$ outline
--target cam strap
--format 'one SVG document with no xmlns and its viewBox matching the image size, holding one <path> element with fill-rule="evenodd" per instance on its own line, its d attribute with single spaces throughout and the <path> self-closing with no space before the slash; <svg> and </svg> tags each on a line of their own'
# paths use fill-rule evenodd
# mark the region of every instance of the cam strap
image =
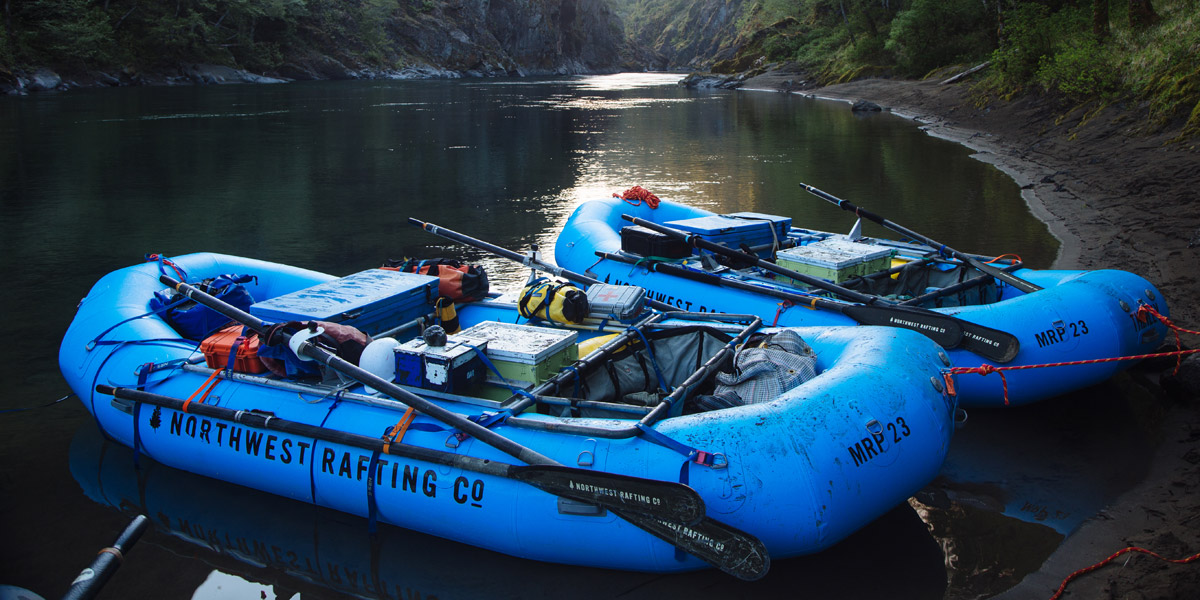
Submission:
<svg viewBox="0 0 1200 600">
<path fill-rule="evenodd" d="M 673 439 L 645 424 L 639 423 L 635 426 L 646 440 L 674 451 L 688 458 L 684 463 L 684 468 L 692 462 L 713 468 L 724 468 L 728 464 L 723 454 L 709 452 L 692 447 Z M 686 482 L 686 474 L 681 471 L 681 481 Z"/>
<path fill-rule="evenodd" d="M 215 387 L 218 380 L 217 377 L 221 370 L 215 369 L 199 388 L 195 391 L 186 399 L 181 408 L 182 412 L 187 413 L 190 404 L 195 397 L 203 391 L 203 393 L 197 402 L 203 404 L 209 394 Z"/>
<path fill-rule="evenodd" d="M 383 453 L 390 454 L 390 446 L 394 443 L 400 443 L 415 418 L 415 410 L 411 407 L 409 407 L 398 422 L 393 426 L 387 429 L 383 435 L 384 443 L 382 450 Z"/>
</svg>

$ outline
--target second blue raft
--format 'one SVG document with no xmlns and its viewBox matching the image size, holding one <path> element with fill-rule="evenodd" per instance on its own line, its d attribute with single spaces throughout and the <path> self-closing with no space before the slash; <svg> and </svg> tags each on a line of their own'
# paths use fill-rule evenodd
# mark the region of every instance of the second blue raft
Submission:
<svg viewBox="0 0 1200 600">
<path fill-rule="evenodd" d="M 1146 310 L 1169 316 L 1167 303 L 1155 286 L 1140 276 L 1120 270 L 1040 270 L 1015 267 L 1014 274 L 1044 289 L 1029 293 L 992 281 L 955 292 L 950 287 L 978 275 L 924 247 L 884 240 L 848 240 L 848 236 L 791 227 L 790 218 L 744 212 L 725 216 L 666 200 L 653 207 L 613 198 L 582 203 L 567 220 L 555 246 L 555 261 L 560 267 L 589 274 L 603 281 L 645 287 L 650 296 L 684 310 L 758 314 L 768 323 L 791 326 L 856 325 L 856 321 L 838 311 L 817 309 L 779 300 L 771 290 L 828 297 L 756 267 L 717 264 L 698 251 L 673 245 L 666 240 L 642 241 L 632 253 L 630 236 L 635 230 L 622 214 L 677 228 L 739 248 L 745 246 L 769 256 L 772 248 L 823 246 L 849 242 L 884 253 L 886 260 L 871 272 L 838 283 L 893 301 L 905 301 L 928 290 L 932 297 L 915 305 L 1014 335 L 1019 343 L 1019 352 L 1009 361 L 1000 364 L 959 347 L 947 349 L 955 367 L 1023 367 L 1081 361 L 1102 361 L 1086 364 L 1005 371 L 1003 381 L 999 375 L 962 374 L 957 379 L 958 402 L 965 407 L 993 407 L 1031 403 L 1099 383 L 1135 363 L 1119 358 L 1154 353 L 1163 341 L 1168 328 Z M 663 263 L 701 276 L 679 277 L 655 269 Z M 763 291 L 735 289 L 714 283 L 714 278 L 746 284 Z M 919 281 L 917 292 L 905 296 L 896 288 L 906 281 Z M 841 278 L 831 270 L 821 272 L 824 277 Z M 756 234 L 739 234 L 742 229 L 757 229 Z"/>
</svg>

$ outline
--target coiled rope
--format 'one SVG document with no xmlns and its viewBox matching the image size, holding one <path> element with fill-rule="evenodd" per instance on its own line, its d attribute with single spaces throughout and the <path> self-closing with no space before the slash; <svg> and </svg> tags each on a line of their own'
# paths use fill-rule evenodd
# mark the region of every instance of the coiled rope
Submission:
<svg viewBox="0 0 1200 600">
<path fill-rule="evenodd" d="M 658 197 L 645 188 L 638 186 L 634 186 L 624 191 L 622 194 L 613 193 L 613 197 L 621 199 L 634 206 L 639 206 L 644 202 L 652 209 L 656 209 L 660 201 Z"/>
</svg>

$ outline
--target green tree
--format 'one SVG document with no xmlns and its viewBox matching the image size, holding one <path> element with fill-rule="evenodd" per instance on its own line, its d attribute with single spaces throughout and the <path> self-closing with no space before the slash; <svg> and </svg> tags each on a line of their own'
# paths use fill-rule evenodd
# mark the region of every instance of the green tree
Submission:
<svg viewBox="0 0 1200 600">
<path fill-rule="evenodd" d="M 1093 0 L 1093 9 L 1092 30 L 1096 38 L 1103 40 L 1109 36 L 1109 4 L 1110 0 Z"/>
<path fill-rule="evenodd" d="M 996 23 L 992 12 L 979 0 L 915 0 L 909 8 L 900 12 L 892 23 L 886 48 L 894 54 L 899 69 L 905 74 L 920 75 L 939 67 L 985 57 L 995 46 Z"/>
<path fill-rule="evenodd" d="M 18 60 L 36 63 L 41 62 L 66 63 L 84 66 L 106 60 L 111 50 L 112 29 L 105 14 L 101 8 L 92 5 L 86 0 L 28 0 L 12 6 L 11 0 L 6 0 L 5 9 L 6 29 L 10 32 L 9 39 Z"/>
</svg>

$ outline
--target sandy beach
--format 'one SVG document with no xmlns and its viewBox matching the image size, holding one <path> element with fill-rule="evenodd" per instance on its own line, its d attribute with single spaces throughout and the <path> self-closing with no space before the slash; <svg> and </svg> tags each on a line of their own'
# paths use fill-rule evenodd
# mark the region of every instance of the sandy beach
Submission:
<svg viewBox="0 0 1200 600">
<path fill-rule="evenodd" d="M 797 73 L 771 72 L 746 82 L 741 89 L 784 90 L 827 99 L 873 102 L 897 115 L 916 120 L 929 134 L 964 144 L 978 153 L 974 156 L 1009 174 L 1020 186 L 1032 213 L 1045 222 L 1062 244 L 1055 268 L 1118 268 L 1138 273 L 1157 285 L 1169 303 L 1172 321 L 1185 329 L 1200 330 L 1200 202 L 1200 155 L 1196 140 L 1177 141 L 1181 121 L 1152 132 L 1145 130 L 1145 107 L 1120 105 L 1072 111 L 1054 101 L 1035 97 L 980 103 L 967 84 L 870 79 L 820 88 L 797 86 Z M 1184 363 L 1183 377 L 1173 376 L 1175 359 L 1161 359 L 1141 365 L 1124 377 L 1150 390 L 1163 413 L 1161 439 L 1147 479 L 1083 525 L 1036 571 L 999 599 L 1049 598 L 1069 574 L 1094 564 L 1128 546 L 1138 546 L 1175 560 L 1200 553 L 1200 395 L 1181 381 L 1200 370 L 1200 355 Z M 1200 598 L 1200 562 L 1176 566 L 1134 551 L 1070 584 L 1063 598 Z M 1183 335 L 1184 347 L 1200 347 L 1200 336 Z"/>
</svg>

